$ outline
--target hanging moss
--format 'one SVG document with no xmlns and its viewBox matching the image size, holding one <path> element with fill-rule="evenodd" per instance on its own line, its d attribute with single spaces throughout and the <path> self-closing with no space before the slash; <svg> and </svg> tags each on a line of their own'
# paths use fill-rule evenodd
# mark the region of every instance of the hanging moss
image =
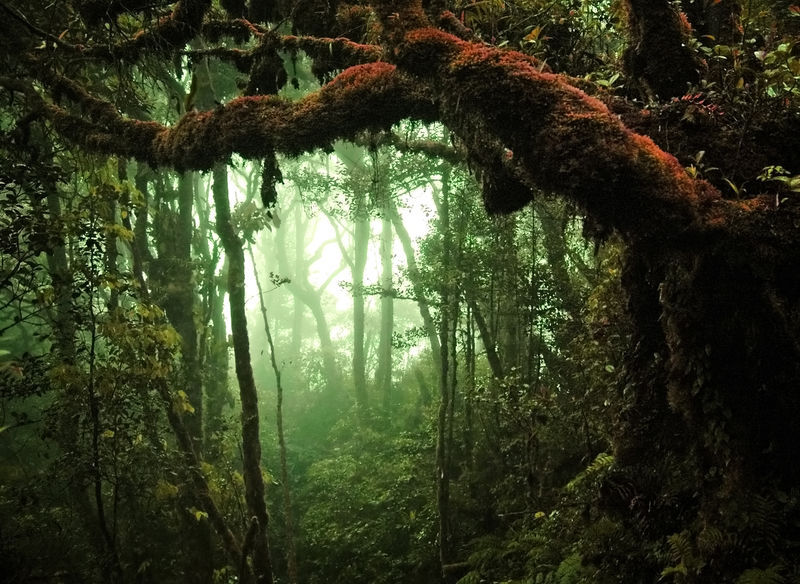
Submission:
<svg viewBox="0 0 800 584">
<path fill-rule="evenodd" d="M 684 94 L 689 86 L 698 82 L 700 64 L 694 57 L 689 47 L 690 26 L 684 15 L 677 12 L 669 0 L 626 0 L 629 34 L 629 47 L 626 52 L 625 63 L 626 73 L 633 79 L 638 81 L 647 95 L 666 99 Z"/>
<path fill-rule="evenodd" d="M 146 54 L 170 54 L 181 49 L 200 32 L 204 17 L 211 7 L 211 0 L 182 0 L 174 5 L 172 13 L 162 18 L 153 26 L 142 29 L 129 39 L 110 46 L 100 45 L 89 47 L 79 47 L 81 52 L 88 56 L 109 60 L 136 61 Z"/>
</svg>

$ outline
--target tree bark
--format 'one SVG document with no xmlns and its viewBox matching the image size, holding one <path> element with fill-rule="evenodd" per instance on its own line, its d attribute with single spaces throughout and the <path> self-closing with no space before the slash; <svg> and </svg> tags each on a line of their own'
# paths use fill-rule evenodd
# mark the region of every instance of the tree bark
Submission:
<svg viewBox="0 0 800 584">
<path fill-rule="evenodd" d="M 450 493 L 450 476 L 448 444 L 448 424 L 451 405 L 450 370 L 451 366 L 450 331 L 451 320 L 452 294 L 450 278 L 445 277 L 441 283 L 440 294 L 441 299 L 439 332 L 440 358 L 441 367 L 439 381 L 440 399 L 437 418 L 436 465 L 436 475 L 435 479 L 438 520 L 438 548 L 440 565 L 443 583 L 447 581 L 445 566 L 451 563 Z M 439 207 L 440 211 L 440 231 L 443 235 L 443 252 L 442 265 L 444 274 L 450 274 L 450 252 L 451 244 L 449 191 L 443 186 Z"/>
<path fill-rule="evenodd" d="M 258 397 L 252 370 L 245 306 L 245 264 L 242 244 L 231 223 L 226 167 L 220 165 L 214 168 L 212 189 L 215 203 L 217 231 L 228 259 L 228 291 L 234 352 L 235 369 L 240 391 L 243 459 L 243 472 L 245 483 L 245 497 L 249 513 L 258 522 L 253 547 L 253 567 L 257 584 L 273 582 L 273 577 L 268 535 L 269 519 L 265 499 L 265 487 L 261 467 L 261 449 L 259 427 Z"/>
<path fill-rule="evenodd" d="M 281 475 L 281 487 L 284 503 L 287 568 L 290 584 L 298 584 L 298 574 L 296 550 L 294 535 L 294 521 L 291 492 L 289 480 L 286 442 L 283 421 L 283 408 L 284 390 L 281 380 L 281 371 L 277 361 L 275 348 L 272 337 L 262 287 L 258 277 L 258 272 L 252 250 L 249 249 L 251 262 L 254 272 L 263 322 L 269 350 L 270 362 L 275 377 L 276 389 L 276 424 L 279 447 Z"/>
<path fill-rule="evenodd" d="M 408 275 L 414 291 L 415 299 L 417 303 L 429 343 L 431 353 L 437 375 L 441 368 L 441 352 L 436 325 L 430 311 L 430 306 L 420 272 L 416 262 L 415 254 L 409 234 L 399 214 L 394 204 L 390 210 L 393 227 L 405 253 Z"/>
<path fill-rule="evenodd" d="M 378 353 L 378 360 L 375 377 L 375 384 L 378 392 L 383 398 L 384 411 L 391 410 L 392 390 L 392 341 L 394 318 L 393 256 L 392 249 L 394 240 L 390 210 L 393 205 L 388 193 L 382 193 L 383 203 L 382 208 L 380 246 L 379 250 L 381 265 L 380 287 L 381 291 L 380 304 L 380 327 Z"/>
<path fill-rule="evenodd" d="M 368 251 L 370 231 L 369 217 L 366 207 L 366 191 L 356 192 L 353 247 L 353 266 L 352 270 L 353 288 L 353 358 L 352 363 L 356 402 L 360 413 L 365 413 L 368 406 L 365 353 L 365 313 L 364 274 Z"/>
</svg>

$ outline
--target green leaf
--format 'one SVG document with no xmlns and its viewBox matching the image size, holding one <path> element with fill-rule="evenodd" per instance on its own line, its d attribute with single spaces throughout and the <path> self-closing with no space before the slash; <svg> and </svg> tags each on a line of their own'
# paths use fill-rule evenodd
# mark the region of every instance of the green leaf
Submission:
<svg viewBox="0 0 800 584">
<path fill-rule="evenodd" d="M 187 509 L 194 517 L 198 522 L 202 520 L 207 520 L 209 515 L 205 512 L 194 507 Z"/>
<path fill-rule="evenodd" d="M 177 496 L 179 490 L 177 486 L 167 481 L 160 479 L 157 484 L 155 490 L 155 496 L 157 500 L 162 501 L 171 499 Z"/>
</svg>

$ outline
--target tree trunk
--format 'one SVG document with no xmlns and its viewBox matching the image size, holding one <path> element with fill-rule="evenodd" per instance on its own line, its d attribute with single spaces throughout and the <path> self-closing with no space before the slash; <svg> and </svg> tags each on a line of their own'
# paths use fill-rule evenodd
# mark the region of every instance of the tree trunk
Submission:
<svg viewBox="0 0 800 584">
<path fill-rule="evenodd" d="M 322 305 L 321 295 L 325 287 L 315 290 L 308 279 L 309 262 L 305 259 L 305 238 L 300 235 L 296 236 L 294 271 L 290 266 L 286 251 L 285 230 L 279 230 L 276 239 L 275 251 L 281 273 L 293 273 L 292 279 L 285 284 L 296 303 L 293 312 L 293 316 L 295 323 L 293 329 L 293 344 L 297 344 L 299 349 L 300 339 L 294 337 L 301 332 L 302 317 L 299 324 L 297 319 L 302 316 L 302 306 L 307 307 L 311 312 L 315 323 L 322 358 L 326 389 L 329 393 L 335 391 L 339 387 L 341 378 L 336 361 L 336 351 L 331 336 L 330 329 L 325 312 Z M 299 215 L 296 215 L 295 229 L 302 234 L 305 230 L 304 224 L 300 220 Z"/>
<path fill-rule="evenodd" d="M 213 249 L 209 245 L 211 237 L 201 237 L 198 249 L 204 268 L 198 271 L 203 274 L 203 280 L 200 286 L 203 299 L 203 309 L 202 322 L 205 330 L 198 352 L 198 362 L 204 372 L 205 407 L 204 430 L 205 452 L 214 461 L 218 455 L 219 441 L 216 433 L 221 430 L 223 422 L 223 413 L 225 406 L 233 404 L 233 397 L 230 391 L 228 378 L 229 366 L 227 328 L 224 316 L 225 286 L 224 282 L 227 277 L 227 259 L 223 264 L 220 276 L 216 275 L 220 252 L 215 242 Z M 206 234 L 210 234 L 210 206 L 199 195 L 196 200 L 200 232 Z M 203 193 L 203 197 L 207 197 L 207 193 Z"/>
<path fill-rule="evenodd" d="M 441 352 L 436 325 L 430 311 L 429 302 L 416 261 L 414 249 L 408 232 L 397 210 L 393 204 L 390 210 L 394 230 L 403 248 L 406 259 L 408 276 L 411 281 L 416 301 L 423 321 L 423 325 L 428 339 L 435 369 L 438 373 L 441 369 Z"/>
<path fill-rule="evenodd" d="M 477 326 L 486 352 L 488 362 L 493 376 L 497 379 L 502 379 L 504 376 L 504 369 L 501 361 L 496 349 L 495 343 L 483 314 L 476 301 L 470 300 L 468 303 Z"/>
<path fill-rule="evenodd" d="M 279 447 L 281 475 L 281 486 L 284 503 L 287 571 L 290 584 L 297 584 L 298 579 L 296 550 L 294 536 L 294 520 L 288 470 L 287 453 L 283 421 L 283 405 L 284 391 L 281 379 L 281 371 L 277 362 L 276 353 L 270 329 L 267 311 L 255 261 L 253 256 L 252 249 L 250 249 L 250 258 L 254 273 L 259 296 L 259 302 L 262 315 L 265 333 L 268 343 L 271 366 L 275 377 L 276 389 L 276 423 Z"/>
<path fill-rule="evenodd" d="M 295 265 L 292 271 L 294 281 L 307 278 L 307 266 L 303 260 L 305 249 L 305 223 L 303 219 L 303 208 L 300 199 L 300 195 L 298 191 L 293 210 L 295 234 L 294 255 Z M 303 328 L 304 316 L 304 306 L 299 297 L 293 294 L 293 309 L 292 334 L 291 355 L 300 355 L 304 332 Z M 278 251 L 285 250 L 285 246 L 279 243 Z M 321 338 L 319 342 L 323 343 L 325 339 Z M 281 271 L 285 270 L 282 265 Z"/>
<path fill-rule="evenodd" d="M 197 451 L 201 453 L 203 437 L 202 423 L 204 414 L 203 401 L 203 386 L 201 372 L 198 366 L 197 343 L 197 330 L 195 322 L 195 297 L 191 250 L 191 243 L 194 230 L 193 215 L 194 183 L 193 176 L 184 174 L 179 178 L 178 197 L 179 212 L 178 217 L 177 246 L 172 257 L 176 268 L 170 272 L 174 278 L 170 284 L 171 291 L 165 303 L 168 318 L 181 337 L 182 376 L 188 398 L 194 409 L 194 413 L 187 421 L 187 428 L 195 442 Z"/>
<path fill-rule="evenodd" d="M 383 396 L 384 411 L 390 411 L 392 396 L 392 342 L 394 318 L 393 260 L 392 249 L 394 241 L 390 213 L 393 202 L 389 201 L 389 193 L 382 193 L 385 200 L 382 211 L 382 228 L 380 242 L 380 258 L 382 267 L 380 281 L 381 294 L 380 301 L 380 316 L 381 314 L 378 353 L 378 362 L 375 377 L 376 390 Z"/>
<path fill-rule="evenodd" d="M 689 31 L 679 14 L 669 0 L 626 0 L 629 29 L 629 47 L 625 56 L 625 64 L 628 75 L 639 82 L 645 94 L 651 99 L 657 97 L 664 100 L 684 94 L 690 85 L 699 82 L 699 65 L 689 48 Z"/>
<path fill-rule="evenodd" d="M 440 295 L 441 299 L 439 337 L 441 370 L 439 379 L 440 397 L 437 420 L 436 463 L 436 495 L 438 518 L 438 530 L 439 558 L 443 582 L 447 581 L 445 566 L 451 564 L 450 496 L 450 476 L 448 444 L 448 415 L 450 411 L 450 380 L 450 333 L 452 297 L 451 283 L 446 277 L 441 284 Z M 446 185 L 442 190 L 440 205 L 440 231 L 443 235 L 443 253 L 442 264 L 444 273 L 449 274 L 451 239 L 450 224 L 449 193 Z"/>
<path fill-rule="evenodd" d="M 359 411 L 363 414 L 368 406 L 365 353 L 365 313 L 364 274 L 368 251 L 370 231 L 369 219 L 366 207 L 366 192 L 356 193 L 353 247 L 353 267 L 352 271 L 353 287 L 353 359 L 352 363 L 356 402 Z"/>
<path fill-rule="evenodd" d="M 261 467 L 261 450 L 259 426 L 258 398 L 252 369 L 245 306 L 245 264 L 242 244 L 231 223 L 226 167 L 218 165 L 214 168 L 212 189 L 215 203 L 217 231 L 228 259 L 228 292 L 234 352 L 235 369 L 240 391 L 243 459 L 243 472 L 245 483 L 245 497 L 248 509 L 256 524 L 253 540 L 253 567 L 257 584 L 273 582 L 273 577 L 268 538 L 269 517 L 265 500 L 265 487 Z"/>
</svg>

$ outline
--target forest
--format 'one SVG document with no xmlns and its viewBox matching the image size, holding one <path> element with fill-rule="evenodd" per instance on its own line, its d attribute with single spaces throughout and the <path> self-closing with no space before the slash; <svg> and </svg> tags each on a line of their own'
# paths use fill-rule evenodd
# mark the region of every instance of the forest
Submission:
<svg viewBox="0 0 800 584">
<path fill-rule="evenodd" d="M 800 584 L 800 5 L 791 0 L 114 0 L 0 0 L 0 583 L 174 584 Z"/>
</svg>

